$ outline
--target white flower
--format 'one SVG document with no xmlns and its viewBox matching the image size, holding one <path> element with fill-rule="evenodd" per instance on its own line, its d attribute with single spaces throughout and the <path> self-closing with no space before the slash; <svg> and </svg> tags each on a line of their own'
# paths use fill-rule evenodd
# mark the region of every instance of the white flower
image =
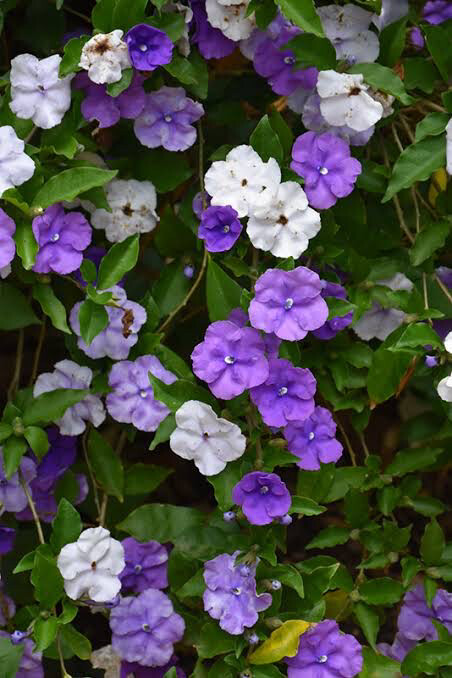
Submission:
<svg viewBox="0 0 452 678">
<path fill-rule="evenodd" d="M 118 82 L 122 76 L 122 70 L 132 67 L 130 59 L 127 44 L 122 41 L 123 31 L 117 29 L 107 34 L 97 34 L 86 43 L 83 47 L 79 64 L 80 67 L 88 71 L 89 78 L 95 83 L 100 84 Z"/>
<path fill-rule="evenodd" d="M 217 416 L 212 407 L 199 401 L 189 400 L 177 410 L 175 417 L 177 426 L 170 438 L 170 448 L 179 456 L 184 459 L 192 460 L 203 475 L 210 476 L 221 472 L 226 466 L 227 462 L 237 459 L 243 455 L 246 445 L 246 439 L 237 425 Z"/>
<path fill-rule="evenodd" d="M 374 15 L 373 21 L 380 31 L 386 26 L 396 21 L 400 18 L 407 15 L 409 11 L 409 0 L 382 0 L 381 10 L 380 15 Z"/>
<path fill-rule="evenodd" d="M 266 251 L 270 251 L 277 257 L 286 258 L 292 256 L 297 259 L 308 247 L 309 240 L 319 232 L 321 225 L 320 215 L 314 210 L 308 206 L 308 201 L 305 193 L 299 184 L 295 182 L 289 181 L 280 184 L 275 200 L 269 207 L 255 210 L 248 220 L 247 233 L 254 247 Z"/>
<path fill-rule="evenodd" d="M 452 402 L 452 373 L 447 377 L 443 378 L 437 385 L 437 391 L 439 395 L 442 400 L 448 402 Z"/>
<path fill-rule="evenodd" d="M 241 145 L 228 152 L 225 161 L 215 161 L 205 175 L 205 189 L 212 198 L 211 205 L 229 205 L 236 210 L 240 218 L 252 213 L 255 208 L 269 206 L 275 198 L 281 179 L 281 173 L 278 163 L 274 158 L 270 158 L 267 162 L 263 162 L 261 158 L 251 146 Z"/>
<path fill-rule="evenodd" d="M 58 389 L 88 389 L 92 381 L 93 373 L 88 367 L 83 367 L 70 360 L 64 360 L 55 364 L 55 368 L 53 372 L 40 374 L 36 381 L 33 392 L 34 397 Z M 62 418 L 55 422 L 59 427 L 61 434 L 71 436 L 81 434 L 86 428 L 85 421 L 89 421 L 97 428 L 104 420 L 106 415 L 101 399 L 97 396 L 90 394 L 81 401 L 66 410 Z"/>
<path fill-rule="evenodd" d="M 332 5 L 318 8 L 317 12 L 320 16 L 325 34 L 335 47 L 337 58 L 346 60 L 350 63 L 363 63 L 376 61 L 379 53 L 379 41 L 376 34 L 368 30 L 372 19 L 372 14 L 362 8 L 350 4 L 343 7 Z"/>
<path fill-rule="evenodd" d="M 448 174 L 452 176 L 452 116 L 446 127 L 446 156 L 447 160 L 446 169 Z"/>
<path fill-rule="evenodd" d="M 152 231 L 157 224 L 158 216 L 156 212 L 157 198 L 155 187 L 150 181 L 124 180 L 113 179 L 106 187 L 107 202 L 111 208 L 111 212 L 101 208 L 96 210 L 92 213 L 91 222 L 94 227 L 105 230 L 106 238 L 111 242 L 119 242 L 136 233 L 143 233 Z"/>
<path fill-rule="evenodd" d="M 206 10 L 209 23 L 214 27 L 220 29 L 225 36 L 234 41 L 238 41 L 246 39 L 250 36 L 256 24 L 254 13 L 247 17 L 246 14 L 250 0 L 237 0 L 237 2 L 225 4 L 222 0 L 206 0 Z"/>
<path fill-rule="evenodd" d="M 96 602 L 109 602 L 120 592 L 121 582 L 118 576 L 125 567 L 124 552 L 122 544 L 110 536 L 110 532 L 102 527 L 85 529 L 80 535 L 77 541 L 66 545 L 61 550 L 57 560 L 57 566 L 64 580 L 64 588 L 66 593 L 71 599 L 76 600 L 86 594 L 88 598 Z"/>
<path fill-rule="evenodd" d="M 15 130 L 10 125 L 0 127 L 0 197 L 5 190 L 18 186 L 29 180 L 33 176 L 35 169 L 35 163 L 29 156 L 24 153 L 25 144 L 24 141 L 17 137 Z"/>
<path fill-rule="evenodd" d="M 405 322 L 406 315 L 402 310 L 391 308 L 382 308 L 378 303 L 374 303 L 371 309 L 363 314 L 359 320 L 354 324 L 353 328 L 357 335 L 362 339 L 368 341 L 373 338 L 377 338 L 383 341 L 396 329 Z M 376 284 L 388 287 L 393 291 L 411 291 L 413 288 L 413 284 L 403 273 L 396 273 L 392 278 L 379 280 Z"/>
<path fill-rule="evenodd" d="M 375 90 L 369 87 L 369 93 L 373 99 L 382 104 L 383 110 L 382 118 L 388 117 L 394 113 L 394 110 L 392 106 L 395 100 L 394 96 L 384 92 L 380 90 Z"/>
<path fill-rule="evenodd" d="M 182 34 L 176 44 L 180 53 L 184 56 L 188 56 L 191 50 L 189 36 L 189 28 L 193 18 L 193 12 L 191 8 L 173 0 L 168 0 L 164 6 L 163 6 L 161 11 L 165 13 L 174 12 L 181 14 L 184 19 L 184 26 Z"/>
<path fill-rule="evenodd" d="M 319 73 L 317 84 L 317 91 L 321 99 L 320 107 L 322 115 L 330 125 L 338 126 L 347 125 L 355 131 L 361 132 L 369 128 L 383 117 L 383 105 L 375 100 L 366 92 L 370 88 L 364 83 L 362 74 L 353 75 L 337 72 L 333 70 L 326 70 Z"/>
<path fill-rule="evenodd" d="M 59 68 L 62 58 L 56 54 L 41 60 L 30 54 L 22 54 L 12 59 L 10 76 L 11 86 L 11 98 L 10 109 L 21 119 L 31 119 L 36 126 L 45 129 L 52 128 L 60 123 L 71 105 L 71 81 L 74 76 L 70 75 L 59 79 Z"/>
<path fill-rule="evenodd" d="M 120 678 L 121 660 L 119 656 L 115 654 L 111 645 L 107 645 L 93 652 L 92 653 L 90 659 L 93 668 L 103 669 L 105 671 L 104 678 Z"/>
<path fill-rule="evenodd" d="M 452 331 L 448 333 L 444 340 L 444 346 L 446 351 L 450 354 L 452 354 Z"/>
</svg>

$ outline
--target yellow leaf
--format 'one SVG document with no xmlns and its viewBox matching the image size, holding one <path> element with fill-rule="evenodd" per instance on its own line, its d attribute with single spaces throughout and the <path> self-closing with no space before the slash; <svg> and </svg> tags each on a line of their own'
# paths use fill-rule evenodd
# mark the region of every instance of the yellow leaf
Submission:
<svg viewBox="0 0 452 678">
<path fill-rule="evenodd" d="M 248 659 L 250 663 L 258 665 L 274 663 L 285 657 L 292 657 L 296 655 L 298 650 L 300 636 L 306 632 L 313 624 L 302 620 L 291 620 L 284 623 L 274 631 L 268 639 L 250 655 Z"/>
<path fill-rule="evenodd" d="M 445 169 L 441 168 L 433 173 L 433 177 L 434 181 L 432 181 L 429 187 L 428 196 L 429 201 L 435 208 L 436 202 L 439 192 L 437 189 L 436 185 L 442 190 L 440 191 L 445 191 L 447 187 L 447 183 L 448 177 Z"/>
</svg>

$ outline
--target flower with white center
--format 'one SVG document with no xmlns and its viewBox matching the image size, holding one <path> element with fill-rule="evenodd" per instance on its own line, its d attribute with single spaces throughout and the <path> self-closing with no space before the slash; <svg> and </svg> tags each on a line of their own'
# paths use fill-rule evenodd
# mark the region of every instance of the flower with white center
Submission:
<svg viewBox="0 0 452 678">
<path fill-rule="evenodd" d="M 264 163 L 253 147 L 246 145 L 240 145 L 229 152 L 224 161 L 215 161 L 205 175 L 205 188 L 208 194 L 212 196 L 211 205 L 231 206 L 238 214 L 239 218 L 253 214 L 255 208 L 263 209 L 271 204 L 275 199 L 281 179 L 281 172 L 277 162 L 273 157 Z"/>
<path fill-rule="evenodd" d="M 395 308 L 382 308 L 379 303 L 374 303 L 369 311 L 366 311 L 353 326 L 355 333 L 362 339 L 368 341 L 373 338 L 377 338 L 383 341 L 396 329 L 404 322 L 407 316 L 403 311 Z M 392 278 L 376 281 L 376 284 L 385 286 L 394 291 L 405 291 L 410 292 L 413 288 L 413 283 L 403 273 L 396 273 Z"/>
<path fill-rule="evenodd" d="M 224 35 L 235 42 L 249 38 L 256 25 L 254 11 L 250 16 L 246 16 L 249 4 L 249 0 L 233 0 L 227 3 L 221 0 L 206 0 L 206 10 L 209 23 L 215 28 L 221 30 Z"/>
<path fill-rule="evenodd" d="M 143 233 L 152 231 L 157 224 L 158 216 L 156 212 L 157 198 L 155 187 L 150 181 L 124 180 L 114 179 L 106 186 L 106 196 L 111 212 L 101 208 L 96 210 L 92 213 L 91 222 L 92 226 L 98 229 L 104 229 L 107 240 L 111 242 L 119 242 L 136 233 Z"/>
<path fill-rule="evenodd" d="M 343 73 L 338 73 L 333 70 L 326 70 L 319 73 L 317 84 L 317 92 L 321 98 L 320 109 L 323 116 L 330 125 L 337 126 L 347 125 L 355 131 L 361 132 L 369 128 L 381 119 L 384 111 L 382 104 L 376 101 L 367 92 L 369 86 L 365 83 L 361 74 L 354 75 Z"/>
<path fill-rule="evenodd" d="M 337 58 L 353 63 L 368 63 L 373 62 L 377 59 L 379 52 L 379 41 L 377 35 L 368 29 L 372 19 L 372 14 L 362 8 L 349 4 L 344 7 L 333 5 L 318 8 L 317 12 L 320 16 L 325 34 L 335 47 Z"/>
<path fill-rule="evenodd" d="M 319 232 L 321 225 L 320 215 L 308 205 L 308 200 L 304 191 L 297 182 L 289 181 L 279 184 L 277 196 L 270 206 L 255 210 L 248 220 L 247 233 L 253 245 L 258 249 L 272 252 L 273 256 L 285 258 L 290 257 L 298 258 L 307 248 L 309 244 L 309 239 L 313 237 Z"/>
<path fill-rule="evenodd" d="M 35 169 L 35 163 L 29 156 L 24 153 L 25 144 L 23 140 L 18 137 L 14 129 L 10 125 L 0 126 L 0 197 L 5 190 L 18 186 L 29 180 L 33 176 Z"/>
<path fill-rule="evenodd" d="M 452 354 L 452 331 L 448 333 L 444 340 L 444 346 L 446 351 L 450 354 Z"/>
<path fill-rule="evenodd" d="M 44 393 L 60 389 L 89 389 L 93 375 L 92 371 L 87 367 L 83 367 L 69 360 L 64 360 L 55 364 L 54 372 L 40 374 L 37 379 L 33 391 L 33 396 L 36 397 Z M 62 418 L 55 422 L 59 427 L 61 434 L 71 436 L 83 433 L 86 427 L 85 421 L 89 421 L 97 428 L 105 419 L 105 411 L 101 399 L 97 396 L 89 394 L 81 401 L 66 410 Z"/>
<path fill-rule="evenodd" d="M 438 384 L 437 389 L 438 394 L 442 400 L 448 402 L 452 402 L 452 373 L 447 377 L 443 378 Z"/>
<path fill-rule="evenodd" d="M 64 589 L 69 598 L 76 600 L 80 599 L 83 595 L 96 602 L 107 602 L 112 600 L 119 592 L 121 588 L 121 581 L 118 576 L 125 567 L 124 552 L 122 544 L 110 536 L 110 532 L 102 527 L 85 529 L 80 535 L 77 541 L 66 545 L 62 549 L 57 559 L 57 566 L 64 580 Z"/>
<path fill-rule="evenodd" d="M 176 428 L 170 438 L 170 448 L 179 456 L 184 459 L 192 460 L 203 475 L 209 476 L 219 474 L 226 466 L 227 462 L 237 459 L 243 455 L 246 445 L 246 439 L 237 425 L 217 416 L 212 407 L 199 401 L 189 400 L 180 407 L 175 414 Z"/>
<path fill-rule="evenodd" d="M 447 161 L 446 168 L 448 174 L 452 176 L 452 116 L 446 127 L 446 157 Z"/>
<path fill-rule="evenodd" d="M 56 54 L 41 60 L 30 54 L 22 54 L 12 59 L 10 76 L 11 88 L 11 99 L 10 108 L 20 119 L 31 119 L 36 126 L 45 129 L 53 128 L 60 123 L 71 105 L 71 81 L 74 76 L 70 75 L 63 78 L 59 78 L 59 68 L 62 58 Z"/>
<path fill-rule="evenodd" d="M 118 82 L 121 78 L 123 69 L 131 68 L 131 63 L 127 44 L 122 39 L 123 31 L 118 29 L 106 34 L 98 34 L 92 37 L 83 47 L 79 64 L 80 67 L 88 71 L 88 75 L 91 81 L 98 84 L 111 83 Z"/>
</svg>

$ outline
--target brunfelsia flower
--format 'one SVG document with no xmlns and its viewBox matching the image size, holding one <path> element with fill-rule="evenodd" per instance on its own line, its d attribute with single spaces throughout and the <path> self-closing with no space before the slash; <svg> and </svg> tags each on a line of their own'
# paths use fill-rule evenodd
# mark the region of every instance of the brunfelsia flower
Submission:
<svg viewBox="0 0 452 678">
<path fill-rule="evenodd" d="M 274 358 L 269 361 L 269 375 L 264 383 L 250 390 L 250 396 L 252 401 L 257 407 L 265 423 L 272 427 L 282 427 L 292 421 L 303 421 L 314 412 L 314 396 L 316 389 L 316 381 L 312 373 L 307 369 L 295 367 L 287 360 Z"/>
<path fill-rule="evenodd" d="M 44 393 L 59 389 L 89 389 L 93 376 L 91 369 L 81 366 L 71 360 L 63 360 L 55 364 L 54 372 L 43 373 L 37 377 L 32 396 L 36 397 Z M 66 410 L 62 418 L 55 422 L 59 426 L 60 434 L 71 436 L 77 435 L 83 432 L 86 427 L 85 421 L 89 421 L 97 428 L 105 419 L 105 411 L 101 399 L 97 396 L 89 394 L 81 401 Z"/>
<path fill-rule="evenodd" d="M 232 555 L 222 554 L 213 559 L 206 562 L 204 566 L 204 578 L 207 588 L 203 595 L 204 609 L 213 619 L 217 619 L 221 628 L 232 635 L 239 635 L 243 633 L 245 628 L 251 628 L 258 620 L 258 613 L 266 609 L 271 605 L 272 597 L 267 592 L 257 596 L 256 589 L 256 565 L 235 565 L 235 561 L 240 552 L 236 551 Z"/>
<path fill-rule="evenodd" d="M 294 171 L 305 179 L 304 189 L 310 204 L 314 207 L 324 209 L 332 207 L 338 199 L 345 197 L 353 191 L 355 182 L 361 171 L 361 163 L 351 156 L 348 144 L 343 140 L 330 133 L 318 135 L 311 131 L 303 134 L 296 139 L 292 151 L 292 161 L 290 166 Z"/>
<path fill-rule="evenodd" d="M 131 67 L 128 48 L 125 42 L 122 41 L 123 31 L 119 30 L 115 30 L 106 34 L 98 33 L 85 43 L 82 49 L 79 65 L 80 68 L 88 71 L 88 75 L 91 81 L 98 84 L 112 83 L 117 82 L 122 78 L 122 70 Z"/>
<path fill-rule="evenodd" d="M 310 238 L 314 237 L 319 232 L 321 225 L 320 215 L 308 205 L 308 200 L 304 191 L 297 182 L 288 181 L 279 184 L 274 200 L 267 206 L 255 207 L 248 220 L 247 233 L 255 248 L 265 251 L 270 251 L 274 256 L 284 258 L 291 257 L 298 258 L 308 247 Z"/>
<path fill-rule="evenodd" d="M 452 18 L 452 6 L 449 0 L 429 0 L 424 6 L 422 13 L 423 19 L 429 23 L 435 25 L 437 25 Z"/>
<path fill-rule="evenodd" d="M 206 249 L 211 252 L 221 252 L 226 251 L 232 248 L 239 237 L 243 227 L 237 216 L 237 212 L 230 206 L 221 207 L 217 206 L 211 206 L 202 212 L 200 225 L 198 231 L 198 237 L 205 241 Z"/>
<path fill-rule="evenodd" d="M 270 205 L 275 199 L 281 179 L 281 171 L 277 162 L 274 158 L 270 158 L 267 162 L 263 162 L 261 158 L 251 146 L 241 145 L 229 151 L 224 161 L 214 161 L 205 176 L 205 189 L 211 197 L 211 205 L 229 205 L 236 210 L 239 218 L 252 214 L 255 208 L 264 208 Z"/>
<path fill-rule="evenodd" d="M 248 521 L 254 525 L 266 525 L 287 514 L 291 505 L 291 496 L 285 484 L 277 474 L 255 471 L 247 474 L 235 485 L 232 491 L 232 498 L 235 504 L 239 505 Z"/>
<path fill-rule="evenodd" d="M 115 360 L 123 360 L 127 358 L 130 350 L 138 341 L 138 332 L 146 321 L 146 310 L 139 304 L 127 299 L 126 293 L 120 286 L 115 286 L 108 291 L 112 292 L 115 305 L 105 307 L 108 318 L 107 326 L 95 337 L 89 345 L 81 337 L 79 314 L 81 302 L 76 303 L 70 314 L 70 324 L 74 332 L 78 336 L 77 345 L 86 355 L 94 359 L 105 357 L 109 357 Z"/>
<path fill-rule="evenodd" d="M 14 258 L 16 249 L 15 242 L 13 237 L 16 229 L 15 223 L 4 210 L 0 208 L 0 270 L 8 266 Z"/>
<path fill-rule="evenodd" d="M 23 650 L 18 669 L 15 674 L 15 678 L 44 678 L 44 670 L 42 664 L 42 653 L 35 650 L 35 644 L 33 640 L 24 635 L 19 642 L 14 642 L 14 633 L 10 635 L 10 634 L 4 631 L 0 631 L 0 637 L 9 638 L 13 644 L 21 645 Z"/>
<path fill-rule="evenodd" d="M 249 314 L 251 326 L 269 333 L 274 333 L 277 337 L 291 341 L 303 339 L 308 332 L 320 328 L 328 318 L 328 307 L 321 294 L 324 284 L 316 273 L 305 267 L 298 267 L 291 271 L 285 271 L 278 269 L 268 269 L 257 281 L 255 287 L 255 296 L 249 307 Z"/>
<path fill-rule="evenodd" d="M 139 430 L 151 432 L 156 430 L 161 422 L 170 414 L 170 410 L 161 402 L 154 398 L 153 389 L 149 380 L 149 373 L 169 385 L 178 379 L 174 374 L 165 369 L 157 357 L 150 355 L 138 357 L 135 361 L 121 361 L 112 366 L 109 376 L 109 385 L 112 390 L 107 396 L 106 401 L 107 412 L 117 421 L 123 423 L 129 423 Z"/>
<path fill-rule="evenodd" d="M 414 49 L 418 50 L 422 50 L 425 45 L 425 41 L 421 30 L 417 27 L 413 27 L 409 33 L 409 39 L 410 43 Z"/>
<path fill-rule="evenodd" d="M 187 97 L 185 90 L 181 87 L 168 87 L 164 86 L 146 96 L 144 108 L 140 115 L 136 118 L 134 125 L 134 132 L 141 144 L 149 148 L 156 148 L 161 146 L 169 151 L 185 151 L 195 143 L 197 134 L 196 128 L 192 125 L 204 115 L 204 109 L 202 105 Z"/>
<path fill-rule="evenodd" d="M 326 321 L 324 325 L 318 329 L 311 332 L 318 339 L 325 340 L 329 340 L 335 337 L 339 331 L 343 330 L 351 324 L 353 320 L 353 311 L 352 311 L 342 316 L 338 316 Z M 338 284 L 327 281 L 323 281 L 326 283 L 322 291 L 322 297 L 325 298 L 331 297 L 346 300 L 347 298 L 347 294 L 345 288 Z"/>
<path fill-rule="evenodd" d="M 452 402 L 452 371 L 451 374 L 441 379 L 437 386 L 437 391 L 439 396 L 443 401 L 448 402 Z"/>
<path fill-rule="evenodd" d="M 4 455 L 3 448 L 0 447 L 0 508 L 5 511 L 10 512 L 22 511 L 28 504 L 28 500 L 25 491 L 22 486 L 19 474 L 19 472 L 14 473 L 8 480 L 6 477 L 4 467 Z M 36 475 L 36 465 L 32 460 L 26 457 L 22 457 L 19 468 L 24 480 L 27 485 L 31 482 Z"/>
<path fill-rule="evenodd" d="M 402 633 L 397 633 L 392 644 L 384 643 L 379 643 L 377 646 L 379 653 L 389 658 L 399 662 L 402 662 L 407 654 L 417 645 L 417 641 L 410 640 L 404 637 Z"/>
<path fill-rule="evenodd" d="M 173 644 L 182 639 L 185 628 L 185 623 L 181 616 L 175 613 L 171 600 L 161 591 L 151 587 L 134 597 L 122 598 L 118 606 L 113 609 L 110 616 L 110 625 L 112 632 L 112 646 L 114 650 L 120 657 L 128 662 L 136 662 L 144 666 L 158 667 L 167 664 L 173 655 Z"/>
<path fill-rule="evenodd" d="M 32 224 L 33 232 L 39 247 L 33 270 L 39 273 L 45 273 L 54 272 L 63 275 L 71 273 L 79 268 L 83 260 L 83 251 L 91 244 L 92 234 L 91 226 L 81 212 L 66 212 L 59 202 L 46 209 L 43 214 L 34 218 Z"/>
<path fill-rule="evenodd" d="M 232 461 L 242 456 L 246 447 L 246 439 L 237 425 L 223 418 L 219 418 L 210 406 L 198 401 L 190 400 L 183 404 L 176 412 L 176 428 L 170 436 L 170 447 L 180 458 L 192 460 L 203 475 L 209 476 L 215 475 L 223 470 L 229 461 Z"/>
<path fill-rule="evenodd" d="M 326 37 L 334 44 L 337 60 L 345 60 L 352 64 L 357 63 L 370 63 L 375 61 L 379 54 L 379 41 L 377 35 L 369 29 L 373 14 L 355 5 L 349 4 L 344 7 L 340 7 L 336 5 L 330 5 L 318 8 L 318 11 Z"/>
<path fill-rule="evenodd" d="M 325 620 L 309 630 L 301 636 L 298 652 L 295 657 L 285 659 L 288 669 L 288 678 L 352 678 L 360 673 L 363 665 L 362 648 L 359 642 L 351 635 L 341 633 L 338 624 L 332 620 Z"/>
<path fill-rule="evenodd" d="M 327 409 L 317 406 L 309 417 L 304 421 L 293 421 L 288 423 L 284 430 L 284 436 L 287 441 L 289 451 L 301 459 L 297 464 L 301 469 L 311 471 L 321 469 L 321 463 L 329 463 L 338 461 L 342 455 L 343 446 L 335 437 L 337 427 L 331 414 Z"/>
<path fill-rule="evenodd" d="M 416 641 L 425 640 L 429 642 L 438 639 L 438 632 L 432 623 L 432 618 L 443 624 L 449 632 L 452 632 L 452 594 L 443 589 L 439 589 L 433 599 L 431 607 L 427 605 L 423 584 L 418 584 L 405 594 L 398 618 L 397 623 L 399 633 L 405 638 L 411 641 Z"/>
<path fill-rule="evenodd" d="M 302 107 L 302 121 L 304 126 L 309 130 L 319 133 L 323 133 L 327 132 L 341 138 L 349 144 L 355 146 L 362 146 L 366 145 L 374 133 L 375 129 L 373 125 L 361 132 L 358 132 L 347 125 L 336 126 L 328 124 L 322 114 L 320 106 L 322 100 L 315 90 L 308 97 Z"/>
<path fill-rule="evenodd" d="M 171 60 L 174 45 L 168 36 L 162 31 L 148 24 L 141 23 L 134 26 L 126 33 L 124 40 L 128 47 L 130 59 L 134 67 L 139 70 L 150 72 L 162 65 L 168 64 Z"/>
<path fill-rule="evenodd" d="M 176 671 L 176 678 L 186 678 L 186 674 L 177 664 L 178 659 L 174 654 L 168 663 L 160 667 L 146 667 L 136 662 L 121 662 L 121 669 L 120 678 L 128 678 L 132 673 L 135 678 L 165 678 L 166 674 L 171 668 L 175 667 Z M 117 678 L 116 674 L 113 678 Z"/>
<path fill-rule="evenodd" d="M 20 119 L 31 119 L 36 126 L 45 129 L 53 128 L 61 122 L 65 113 L 69 110 L 71 103 L 71 81 L 74 76 L 70 75 L 63 78 L 59 78 L 59 67 L 63 57 L 56 54 L 40 60 L 30 54 L 21 54 L 11 60 L 11 71 L 10 75 L 11 87 L 11 99 L 10 108 Z"/>
<path fill-rule="evenodd" d="M 214 28 L 207 19 L 207 15 L 205 7 L 205 0 L 191 0 L 191 5 L 195 27 L 195 31 L 191 39 L 192 44 L 196 44 L 202 56 L 206 59 L 216 58 L 217 59 L 230 55 L 235 50 L 236 46 L 235 42 L 224 35 L 218 28 Z"/>
<path fill-rule="evenodd" d="M 195 347 L 191 355 L 194 373 L 201 379 L 208 383 L 210 389 L 215 396 L 224 400 L 229 400 L 241 394 L 244 390 L 259 385 L 265 381 L 269 371 L 264 342 L 256 330 L 248 327 L 238 327 L 235 323 L 228 321 L 216 321 L 208 327 L 203 341 Z"/>
<path fill-rule="evenodd" d="M 121 118 L 136 119 L 144 107 L 146 95 L 142 84 L 144 78 L 135 72 L 132 82 L 129 87 L 116 97 L 110 96 L 107 92 L 106 86 L 93 83 L 85 72 L 79 72 L 74 79 L 74 88 L 83 90 L 85 96 L 81 105 L 81 111 L 84 118 L 90 121 L 97 120 L 100 128 L 109 127 L 116 124 Z"/>
<path fill-rule="evenodd" d="M 407 15 L 409 11 L 409 0 L 382 0 L 381 5 L 381 10 L 380 15 L 374 15 L 373 21 L 380 31 L 388 25 Z"/>
<path fill-rule="evenodd" d="M 225 36 L 235 42 L 246 39 L 250 36 L 255 26 L 255 19 L 254 12 L 246 16 L 249 3 L 249 0 L 238 3 L 234 1 L 228 2 L 220 0 L 206 0 L 205 4 L 208 22 L 215 28 L 219 29 Z"/>
<path fill-rule="evenodd" d="M 124 548 L 120 542 L 112 538 L 109 531 L 102 527 L 85 529 L 80 535 L 77 541 L 65 545 L 61 550 L 57 559 L 57 566 L 64 580 L 64 588 L 67 595 L 74 600 L 80 599 L 84 595 L 96 602 L 107 602 L 113 599 L 119 592 L 121 588 L 121 582 L 118 576 L 125 567 Z"/>
<path fill-rule="evenodd" d="M 25 144 L 23 140 L 18 137 L 14 129 L 10 125 L 0 126 L 0 198 L 5 190 L 18 186 L 29 180 L 33 176 L 35 169 L 35 163 L 28 155 L 24 153 Z"/>
<path fill-rule="evenodd" d="M 167 573 L 168 565 L 168 552 L 166 548 L 156 541 L 150 541 L 142 543 L 130 537 L 123 540 L 122 543 L 124 549 L 125 565 L 124 569 L 120 574 L 123 590 L 130 590 L 135 593 L 139 593 L 149 588 L 162 589 L 168 587 L 168 577 Z"/>
<path fill-rule="evenodd" d="M 0 556 L 4 555 L 8 553 L 13 549 L 16 535 L 16 530 L 5 526 L 0 526 Z M 0 489 L 1 487 L 2 480 L 0 480 Z"/>
</svg>

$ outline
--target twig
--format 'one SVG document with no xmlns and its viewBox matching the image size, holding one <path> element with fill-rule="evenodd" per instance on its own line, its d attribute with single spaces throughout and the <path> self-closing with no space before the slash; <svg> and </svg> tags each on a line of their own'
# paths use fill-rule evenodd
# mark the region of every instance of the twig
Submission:
<svg viewBox="0 0 452 678">
<path fill-rule="evenodd" d="M 45 337 L 46 331 L 46 318 L 44 315 L 42 322 L 38 338 L 38 342 L 36 348 L 34 356 L 32 370 L 29 385 L 31 386 L 35 381 L 37 376 L 41 354 Z"/>
<path fill-rule="evenodd" d="M 63 678 L 70 678 L 69 674 L 67 672 L 64 661 L 61 645 L 60 633 L 58 632 L 56 641 L 57 649 L 60 665 L 61 670 L 61 674 Z"/>
<path fill-rule="evenodd" d="M 37 130 L 38 128 L 35 124 L 29 133 L 24 139 L 24 143 L 26 144 L 30 142 L 31 139 Z"/>
<path fill-rule="evenodd" d="M 448 289 L 441 280 L 439 276 L 435 273 L 435 281 L 449 301 L 451 304 L 452 302 L 452 296 L 449 291 Z"/>
<path fill-rule="evenodd" d="M 359 435 L 360 441 L 364 451 L 365 456 L 367 459 L 370 455 L 370 452 L 365 439 L 364 433 L 360 432 Z"/>
<path fill-rule="evenodd" d="M 415 193 L 418 199 L 422 204 L 430 213 L 432 216 L 436 218 L 437 214 L 435 209 L 433 209 L 423 197 L 422 195 L 416 187 L 415 189 Z"/>
<path fill-rule="evenodd" d="M 396 128 L 394 124 L 392 124 L 391 127 L 392 133 L 394 137 L 396 143 L 398 147 L 400 152 L 402 153 L 404 150 L 403 146 L 398 135 Z"/>
<path fill-rule="evenodd" d="M 24 330 L 20 328 L 18 335 L 18 341 L 17 345 L 15 365 L 13 374 L 12 379 L 10 385 L 8 389 L 8 400 L 12 400 L 16 392 L 20 382 L 21 371 L 23 359 L 24 337 Z"/>
<path fill-rule="evenodd" d="M 415 137 L 410 128 L 406 119 L 403 115 L 400 115 L 400 120 L 404 128 L 407 135 L 411 142 L 412 143 L 416 142 L 415 141 Z"/>
<path fill-rule="evenodd" d="M 335 419 L 338 426 L 346 444 L 351 460 L 353 466 L 356 467 L 357 465 L 356 456 L 352 447 L 351 442 L 338 416 L 336 412 Z"/>
<path fill-rule="evenodd" d="M 426 100 L 425 99 L 422 103 L 433 110 L 444 113 L 446 113 L 446 109 L 441 106 L 433 102 Z"/>
<path fill-rule="evenodd" d="M 422 277 L 423 290 L 424 304 L 424 308 L 427 312 L 429 309 L 428 289 L 427 286 L 427 276 L 425 272 L 423 272 Z M 431 326 L 433 325 L 432 318 L 428 317 L 428 321 Z"/>
<path fill-rule="evenodd" d="M 411 187 L 411 192 L 413 200 L 415 210 L 416 218 L 416 233 L 420 233 L 420 213 L 419 206 L 416 194 L 415 187 Z"/>
<path fill-rule="evenodd" d="M 45 544 L 45 541 L 40 520 L 34 503 L 28 487 L 21 471 L 19 470 L 20 481 L 23 489 L 27 498 L 28 504 L 31 511 L 36 528 L 39 540 L 41 544 Z"/>
</svg>

